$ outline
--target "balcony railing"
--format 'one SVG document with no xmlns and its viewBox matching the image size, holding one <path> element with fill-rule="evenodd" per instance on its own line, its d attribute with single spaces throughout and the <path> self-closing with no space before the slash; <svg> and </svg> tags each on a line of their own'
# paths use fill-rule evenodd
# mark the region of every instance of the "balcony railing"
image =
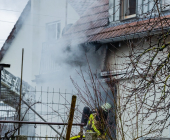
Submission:
<svg viewBox="0 0 170 140">
<path fill-rule="evenodd" d="M 41 59 L 40 70 L 40 76 L 41 74 L 45 74 L 49 73 L 48 74 L 56 71 L 57 69 L 57 65 L 55 61 L 56 57 L 56 54 L 58 54 L 54 52 L 58 51 L 56 49 L 58 44 L 55 41 L 54 43 L 44 42 L 42 45 Z"/>
</svg>

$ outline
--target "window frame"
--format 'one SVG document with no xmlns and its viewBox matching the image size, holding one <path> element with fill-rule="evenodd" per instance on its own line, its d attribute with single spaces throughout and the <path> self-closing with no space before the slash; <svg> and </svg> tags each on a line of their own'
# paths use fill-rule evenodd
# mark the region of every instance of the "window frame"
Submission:
<svg viewBox="0 0 170 140">
<path fill-rule="evenodd" d="M 51 41 L 59 39 L 61 35 L 61 21 L 56 21 L 52 22 L 46 23 L 46 39 Z M 56 27 L 55 32 L 55 37 L 54 38 L 50 38 L 49 35 L 48 27 L 51 25 L 55 25 L 55 29 Z"/>
<path fill-rule="evenodd" d="M 127 10 L 126 6 L 127 4 L 125 3 L 129 3 L 129 0 L 121 0 L 121 4 L 120 7 L 121 5 L 120 12 L 120 20 L 124 20 L 133 18 L 137 17 L 137 4 L 138 4 L 137 0 L 136 1 L 135 14 L 129 15 L 126 16 L 125 13 L 126 8 Z M 129 6 L 128 5 L 128 7 L 129 7 Z"/>
</svg>

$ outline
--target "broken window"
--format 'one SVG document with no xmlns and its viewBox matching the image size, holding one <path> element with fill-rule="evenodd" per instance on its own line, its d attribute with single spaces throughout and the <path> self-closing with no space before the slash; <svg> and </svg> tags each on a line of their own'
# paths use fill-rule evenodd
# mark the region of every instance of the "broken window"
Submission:
<svg viewBox="0 0 170 140">
<path fill-rule="evenodd" d="M 136 0 L 122 0 L 122 4 L 121 2 L 122 8 L 122 19 L 124 19 L 134 17 L 136 16 Z"/>
<path fill-rule="evenodd" d="M 61 28 L 60 23 L 61 22 L 51 22 L 53 23 L 48 23 L 46 26 L 47 34 L 47 38 L 48 40 L 52 40 L 59 39 L 60 35 L 60 33 L 61 29 L 59 28 Z"/>
</svg>

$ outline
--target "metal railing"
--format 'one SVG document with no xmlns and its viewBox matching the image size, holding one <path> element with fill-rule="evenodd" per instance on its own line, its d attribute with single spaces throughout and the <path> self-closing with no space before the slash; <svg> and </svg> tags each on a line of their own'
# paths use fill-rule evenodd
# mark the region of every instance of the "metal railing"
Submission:
<svg viewBox="0 0 170 140">
<path fill-rule="evenodd" d="M 59 140 L 59 137 L 51 137 L 45 136 L 47 137 L 37 136 L 27 136 L 27 140 Z"/>
<path fill-rule="evenodd" d="M 24 139 L 29 140 L 59 140 L 59 137 L 51 137 L 45 136 L 47 137 L 37 136 L 26 136 L 26 138 Z M 12 138 L 9 139 L 12 140 L 18 140 L 18 137 L 16 136 Z M 1 140 L 8 140 L 4 137 L 1 137 Z"/>
</svg>

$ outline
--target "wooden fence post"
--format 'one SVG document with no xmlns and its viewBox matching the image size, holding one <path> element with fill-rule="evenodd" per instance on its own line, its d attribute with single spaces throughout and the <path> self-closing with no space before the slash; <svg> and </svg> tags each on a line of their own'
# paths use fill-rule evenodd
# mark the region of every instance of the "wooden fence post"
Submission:
<svg viewBox="0 0 170 140">
<path fill-rule="evenodd" d="M 71 131 L 73 120 L 75 108 L 76 100 L 77 97 L 74 95 L 73 94 L 72 99 L 71 105 L 69 118 L 68 123 L 67 131 L 66 136 L 66 140 L 69 140 L 70 138 Z"/>
</svg>

